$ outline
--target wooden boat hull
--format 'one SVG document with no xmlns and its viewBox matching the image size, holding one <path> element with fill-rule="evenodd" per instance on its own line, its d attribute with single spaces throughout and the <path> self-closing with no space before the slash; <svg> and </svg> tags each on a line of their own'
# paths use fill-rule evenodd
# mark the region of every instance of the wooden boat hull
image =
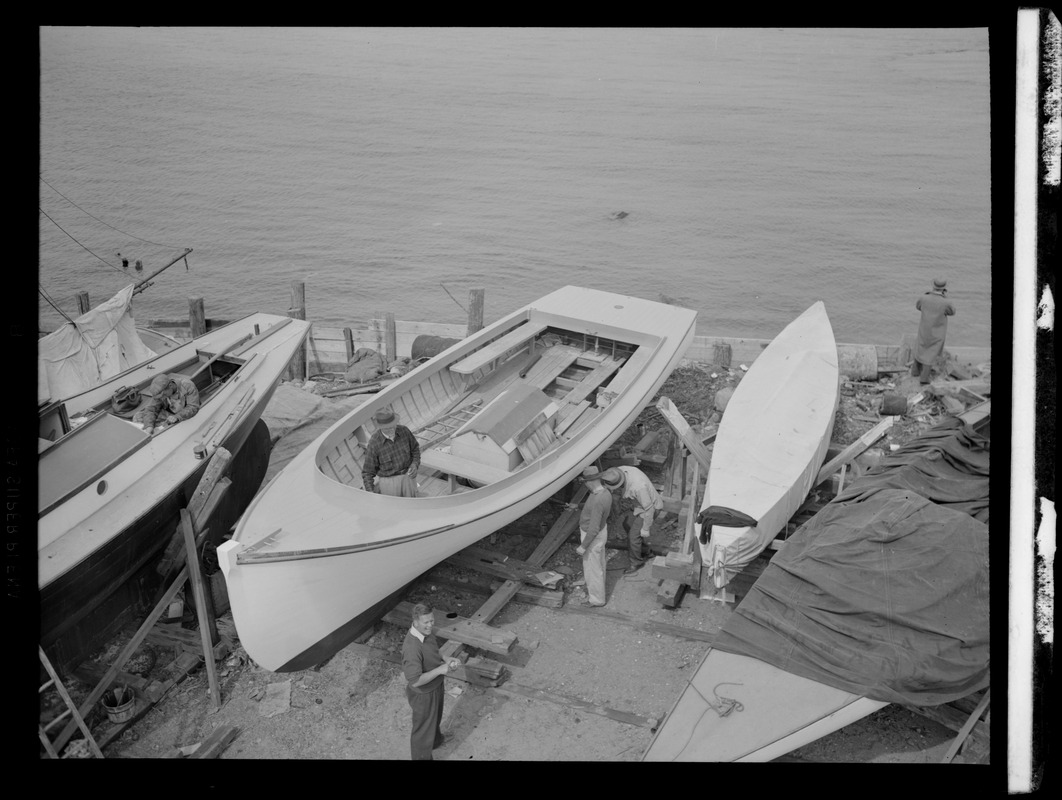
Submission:
<svg viewBox="0 0 1062 800">
<path fill-rule="evenodd" d="M 226 368 L 232 370 L 204 401 L 197 416 L 151 436 L 125 420 L 101 412 L 41 452 L 38 533 L 38 582 L 41 599 L 41 641 L 47 645 L 56 640 L 102 603 L 121 584 L 162 551 L 176 528 L 179 509 L 187 505 L 212 453 L 221 445 L 236 456 L 254 429 L 290 359 L 306 339 L 307 323 L 258 313 L 143 363 L 108 382 L 64 401 L 70 417 L 106 407 L 116 387 L 146 384 L 156 374 L 194 367 L 208 354 L 215 354 L 240 343 L 257 327 L 265 335 L 245 343 L 247 349 Z M 196 445 L 203 445 L 203 458 L 196 457 Z"/>
<path fill-rule="evenodd" d="M 763 762 L 772 760 L 841 728 L 888 705 L 792 674 L 754 658 L 711 648 L 642 756 L 645 761 Z"/>
<path fill-rule="evenodd" d="M 254 499 L 231 538 L 218 552 L 241 645 L 260 666 L 277 672 L 304 669 L 332 655 L 376 619 L 399 590 L 449 556 L 524 515 L 567 485 L 627 429 L 679 362 L 694 332 L 695 312 L 604 292 L 568 287 L 498 321 L 418 367 L 334 425 L 298 456 Z M 380 407 L 393 408 L 422 441 L 421 497 L 393 498 L 363 490 L 359 457 L 368 438 L 371 415 Z M 553 403 L 537 398 L 531 425 L 540 425 L 519 444 L 522 453 L 549 427 L 552 438 L 542 451 L 512 470 L 489 461 L 516 457 L 501 444 L 481 458 L 463 458 L 455 452 L 463 431 L 505 416 L 493 413 L 506 398 L 534 395 L 538 388 L 555 394 Z M 515 418 L 511 413 L 488 432 L 469 433 L 482 446 Z M 464 412 L 442 439 L 435 437 L 442 419 Z M 574 379 L 563 378 L 566 369 L 578 372 Z"/>
<path fill-rule="evenodd" d="M 828 451 L 839 398 L 838 351 L 823 302 L 817 302 L 786 327 L 755 361 L 729 400 L 715 442 L 702 509 L 717 505 L 738 511 L 757 521 L 755 528 L 713 526 L 708 542 L 701 544 L 701 557 L 715 586 L 721 589 L 781 532 L 809 492 Z"/>
</svg>

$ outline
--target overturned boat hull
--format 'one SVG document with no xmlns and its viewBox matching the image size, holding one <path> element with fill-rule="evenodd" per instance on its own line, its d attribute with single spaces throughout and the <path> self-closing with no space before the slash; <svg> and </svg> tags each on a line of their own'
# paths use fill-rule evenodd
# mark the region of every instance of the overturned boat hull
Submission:
<svg viewBox="0 0 1062 800">
<path fill-rule="evenodd" d="M 823 302 L 817 302 L 787 326 L 753 363 L 728 402 L 715 441 L 701 513 L 713 507 L 735 511 L 754 524 L 744 528 L 712 524 L 710 534 L 698 525 L 702 560 L 715 587 L 723 588 L 775 538 L 805 499 L 827 454 L 839 400 L 839 376 L 837 346 Z"/>
</svg>

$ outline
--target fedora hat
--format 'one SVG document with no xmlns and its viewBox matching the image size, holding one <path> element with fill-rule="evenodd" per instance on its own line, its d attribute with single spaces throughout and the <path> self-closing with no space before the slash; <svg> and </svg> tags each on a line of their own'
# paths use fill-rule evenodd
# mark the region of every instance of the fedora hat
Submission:
<svg viewBox="0 0 1062 800">
<path fill-rule="evenodd" d="M 388 408 L 381 408 L 374 413 L 373 418 L 374 423 L 379 427 L 386 427 L 397 424 L 398 418 L 397 413 Z"/>
<path fill-rule="evenodd" d="M 939 279 L 934 279 L 933 284 L 934 289 L 940 290 L 945 289 L 947 284 L 946 280 L 937 278 Z"/>
<path fill-rule="evenodd" d="M 619 488 L 625 483 L 625 477 L 622 471 L 614 468 L 609 468 L 602 472 L 600 476 L 601 483 L 610 490 Z"/>
<path fill-rule="evenodd" d="M 602 473 L 592 466 L 588 466 L 582 471 L 581 478 L 585 481 L 601 480 Z"/>
</svg>

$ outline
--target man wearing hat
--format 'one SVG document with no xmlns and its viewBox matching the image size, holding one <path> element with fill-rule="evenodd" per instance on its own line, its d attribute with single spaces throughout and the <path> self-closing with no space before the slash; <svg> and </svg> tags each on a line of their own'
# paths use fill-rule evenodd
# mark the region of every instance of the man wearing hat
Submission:
<svg viewBox="0 0 1062 800">
<path fill-rule="evenodd" d="M 415 479 L 420 464 L 421 456 L 419 444 L 411 431 L 398 423 L 398 414 L 387 408 L 381 408 L 372 416 L 377 429 L 372 435 L 366 447 L 366 453 L 362 470 L 364 487 L 367 491 L 402 497 L 417 497 Z"/>
<path fill-rule="evenodd" d="M 605 470 L 601 476 L 601 484 L 611 492 L 618 492 L 621 500 L 626 501 L 625 506 L 633 506 L 629 512 L 624 515 L 623 526 L 628 536 L 628 553 L 629 565 L 624 574 L 632 574 L 643 566 L 651 555 L 649 544 L 652 523 L 656 512 L 663 509 L 663 502 L 649 478 L 638 468 L 631 466 L 620 466 Z"/>
<path fill-rule="evenodd" d="M 580 545 L 575 549 L 583 558 L 583 569 L 588 598 L 584 605 L 595 607 L 600 607 L 606 605 L 606 585 L 605 581 L 607 565 L 605 550 L 607 538 L 607 525 L 612 502 L 612 495 L 601 483 L 601 473 L 592 466 L 583 470 L 582 477 L 590 492 L 583 506 L 580 517 Z"/>
<path fill-rule="evenodd" d="M 132 417 L 132 422 L 142 425 L 145 430 L 150 433 L 160 432 L 168 426 L 190 418 L 199 412 L 200 406 L 200 398 L 198 390 L 192 379 L 179 373 L 157 375 L 152 381 L 146 393 L 151 396 L 150 400 L 140 407 Z"/>
<path fill-rule="evenodd" d="M 955 314 L 955 307 L 947 298 L 946 280 L 936 279 L 933 283 L 933 290 L 924 294 L 916 303 L 916 307 L 921 313 L 918 335 L 911 368 L 911 374 L 919 377 L 921 384 L 929 384 L 932 363 L 942 354 L 947 326 L 947 317 Z"/>
</svg>

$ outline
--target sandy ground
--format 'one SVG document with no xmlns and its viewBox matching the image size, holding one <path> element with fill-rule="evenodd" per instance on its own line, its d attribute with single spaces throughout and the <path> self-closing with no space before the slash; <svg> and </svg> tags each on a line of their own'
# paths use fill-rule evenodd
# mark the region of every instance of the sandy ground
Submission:
<svg viewBox="0 0 1062 800">
<path fill-rule="evenodd" d="M 481 688 L 448 678 L 443 729 L 453 736 L 435 758 L 453 761 L 520 761 L 624 762 L 640 760 L 654 734 L 653 720 L 663 719 L 707 651 L 709 643 L 643 630 L 592 612 L 545 608 L 511 601 L 491 623 L 517 634 L 518 644 L 510 655 L 481 654 L 507 664 L 508 681 L 499 688 Z M 263 670 L 250 661 L 235 638 L 232 654 L 218 663 L 222 705 L 212 710 L 205 669 L 193 672 L 104 750 L 108 758 L 162 758 L 202 741 L 220 725 L 235 725 L 239 732 L 218 760 L 348 759 L 390 761 L 409 760 L 410 709 L 405 698 L 400 666 L 353 644 L 314 669 L 282 675 Z M 898 706 L 890 706 L 790 754 L 785 760 L 839 763 L 938 763 L 956 735 L 951 730 Z M 718 631 L 733 608 L 687 593 L 677 609 L 662 607 L 649 565 L 630 577 L 622 573 L 628 562 L 623 549 L 610 549 L 607 611 L 620 613 L 636 621 L 658 621 L 706 632 Z M 703 424 L 711 415 L 711 394 L 741 377 L 695 370 L 677 373 L 664 388 L 692 424 Z M 485 577 L 451 568 L 438 568 L 408 596 L 469 617 L 487 596 L 431 581 L 431 575 L 453 581 L 486 582 Z M 525 559 L 564 506 L 557 498 L 497 534 L 491 547 Z M 288 398 L 288 429 L 301 428 L 308 437 L 316 430 L 304 420 L 326 424 L 330 415 L 348 410 L 359 401 L 325 405 L 332 411 L 322 412 L 319 398 L 303 398 L 282 386 L 277 395 Z M 580 561 L 572 537 L 545 566 L 572 572 L 564 585 L 568 607 L 582 598 Z M 405 629 L 381 622 L 365 644 L 396 659 Z M 654 527 L 653 543 L 676 547 L 682 536 L 671 516 Z M 302 446 L 297 438 L 281 439 L 270 474 Z M 834 442 L 852 441 L 870 425 L 835 432 Z M 605 708 L 636 715 L 621 721 L 601 714 Z M 651 429 L 660 426 L 651 408 L 646 413 Z M 296 407 L 303 402 L 312 404 L 312 413 Z M 272 427 L 284 427 L 284 420 L 272 420 Z M 896 390 L 911 389 L 906 379 Z M 534 689 L 549 695 L 526 696 Z"/>
</svg>

